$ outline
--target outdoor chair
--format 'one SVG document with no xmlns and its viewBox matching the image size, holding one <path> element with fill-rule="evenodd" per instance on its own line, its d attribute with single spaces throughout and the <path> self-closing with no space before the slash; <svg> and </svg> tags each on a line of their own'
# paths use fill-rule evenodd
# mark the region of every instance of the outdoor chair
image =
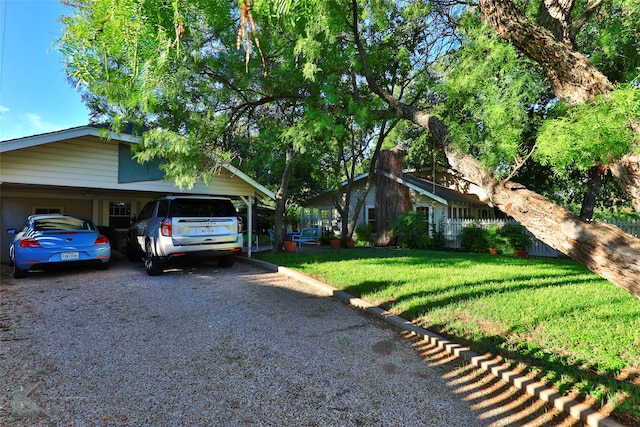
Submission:
<svg viewBox="0 0 640 427">
<path fill-rule="evenodd" d="M 303 228 L 299 235 L 293 235 L 291 239 L 294 241 L 298 242 L 298 246 L 301 247 L 303 242 L 317 242 L 319 238 L 319 230 L 316 228 Z"/>
</svg>

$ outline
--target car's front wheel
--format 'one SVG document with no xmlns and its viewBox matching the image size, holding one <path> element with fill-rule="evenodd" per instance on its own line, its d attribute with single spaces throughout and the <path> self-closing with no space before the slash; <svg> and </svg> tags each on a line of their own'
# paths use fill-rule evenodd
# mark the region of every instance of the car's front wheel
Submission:
<svg viewBox="0 0 640 427">
<path fill-rule="evenodd" d="M 145 258 L 144 262 L 146 271 L 149 276 L 156 276 L 162 274 L 163 270 L 163 266 L 160 259 L 154 255 L 151 241 L 147 241 L 145 248 Z"/>
</svg>

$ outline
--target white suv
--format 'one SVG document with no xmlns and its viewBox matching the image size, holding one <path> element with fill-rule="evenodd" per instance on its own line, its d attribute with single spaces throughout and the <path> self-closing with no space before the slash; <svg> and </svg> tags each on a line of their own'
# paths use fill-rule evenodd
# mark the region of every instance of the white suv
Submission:
<svg viewBox="0 0 640 427">
<path fill-rule="evenodd" d="M 210 196 L 173 195 L 160 197 L 151 201 L 144 206 L 137 218 L 133 217 L 129 232 L 128 247 L 130 261 L 143 257 L 147 273 L 151 276 L 160 275 L 166 265 L 181 260 L 192 258 L 218 258 L 220 267 L 231 267 L 234 263 L 236 254 L 240 253 L 243 246 L 242 219 L 237 216 L 236 210 L 230 199 Z"/>
</svg>

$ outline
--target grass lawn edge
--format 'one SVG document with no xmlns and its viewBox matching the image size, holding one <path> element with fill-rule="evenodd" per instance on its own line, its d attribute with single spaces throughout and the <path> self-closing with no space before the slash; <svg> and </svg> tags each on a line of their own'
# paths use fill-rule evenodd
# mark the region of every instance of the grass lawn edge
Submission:
<svg viewBox="0 0 640 427">
<path fill-rule="evenodd" d="M 268 271 L 281 273 L 318 289 L 324 294 L 336 298 L 373 315 L 400 329 L 410 333 L 483 371 L 489 372 L 495 377 L 510 384 L 528 395 L 541 400 L 561 411 L 583 422 L 588 426 L 601 427 L 624 427 L 623 425 L 581 401 L 562 395 L 558 390 L 539 381 L 532 380 L 528 372 L 509 366 L 500 356 L 488 355 L 481 355 L 444 337 L 432 332 L 366 301 L 301 272 L 254 258 L 247 258 L 243 257 L 242 260 Z"/>
</svg>

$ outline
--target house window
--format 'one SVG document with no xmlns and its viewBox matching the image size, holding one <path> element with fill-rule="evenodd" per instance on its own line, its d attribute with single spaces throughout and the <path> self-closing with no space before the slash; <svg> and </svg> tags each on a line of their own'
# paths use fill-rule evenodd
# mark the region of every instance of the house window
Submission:
<svg viewBox="0 0 640 427">
<path fill-rule="evenodd" d="M 452 219 L 458 219 L 458 209 L 455 207 L 451 207 L 450 205 L 449 210 L 449 218 Z"/>
<path fill-rule="evenodd" d="M 109 227 L 115 229 L 128 229 L 130 224 L 131 208 L 131 202 L 109 202 Z"/>
<path fill-rule="evenodd" d="M 376 220 L 375 217 L 375 207 L 368 207 L 366 211 L 367 212 L 367 216 L 366 220 L 368 224 L 370 224 L 375 227 Z"/>
<path fill-rule="evenodd" d="M 449 218 L 452 219 L 466 219 L 471 218 L 471 209 L 469 208 L 457 207 L 449 207 Z"/>
<path fill-rule="evenodd" d="M 33 207 L 32 212 L 33 210 L 33 214 L 59 214 L 63 213 L 63 208 L 61 207 Z"/>
</svg>

